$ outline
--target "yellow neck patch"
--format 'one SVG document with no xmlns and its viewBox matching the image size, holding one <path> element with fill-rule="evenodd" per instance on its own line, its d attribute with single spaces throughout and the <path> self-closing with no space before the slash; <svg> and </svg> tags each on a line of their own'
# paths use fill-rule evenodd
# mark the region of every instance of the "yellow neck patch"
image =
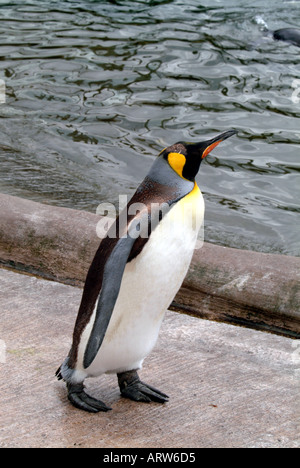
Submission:
<svg viewBox="0 0 300 468">
<path fill-rule="evenodd" d="M 194 183 L 194 187 L 192 191 L 184 197 L 184 200 L 189 202 L 194 200 L 201 196 L 201 192 L 196 182 Z"/>
<path fill-rule="evenodd" d="M 183 169 L 186 162 L 186 160 L 185 156 L 179 153 L 169 153 L 168 156 L 168 161 L 173 170 L 181 177 L 184 178 L 182 174 Z"/>
</svg>

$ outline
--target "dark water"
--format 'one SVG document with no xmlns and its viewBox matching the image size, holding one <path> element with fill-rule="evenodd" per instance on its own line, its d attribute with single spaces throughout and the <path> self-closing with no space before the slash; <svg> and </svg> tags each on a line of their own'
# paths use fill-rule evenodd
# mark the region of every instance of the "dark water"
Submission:
<svg viewBox="0 0 300 468">
<path fill-rule="evenodd" d="M 260 26 L 255 18 L 259 14 L 273 30 L 283 27 L 300 27 L 300 2 L 218 0 L 128 1 L 34 1 L 0 1 L 0 78 L 6 81 L 6 103 L 0 105 L 0 191 L 58 205 L 93 211 L 103 201 L 117 202 L 119 194 L 132 193 L 161 149 L 179 140 L 198 141 L 232 128 L 239 130 L 239 136 L 226 141 L 215 150 L 202 166 L 198 181 L 206 200 L 205 240 L 223 245 L 269 252 L 300 255 L 299 241 L 300 95 L 295 94 L 300 84 L 300 49 L 291 45 L 261 38 Z"/>
</svg>

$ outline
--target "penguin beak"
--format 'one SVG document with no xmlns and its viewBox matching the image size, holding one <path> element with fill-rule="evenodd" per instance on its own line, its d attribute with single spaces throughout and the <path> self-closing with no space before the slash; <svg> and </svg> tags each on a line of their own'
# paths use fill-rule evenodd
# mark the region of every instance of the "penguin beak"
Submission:
<svg viewBox="0 0 300 468">
<path fill-rule="evenodd" d="M 206 146 L 202 154 L 202 158 L 200 159 L 203 159 L 217 146 L 223 141 L 227 139 L 236 134 L 237 134 L 237 131 L 233 130 L 229 130 L 231 131 L 227 131 L 214 138 L 210 140 L 205 143 Z"/>
</svg>

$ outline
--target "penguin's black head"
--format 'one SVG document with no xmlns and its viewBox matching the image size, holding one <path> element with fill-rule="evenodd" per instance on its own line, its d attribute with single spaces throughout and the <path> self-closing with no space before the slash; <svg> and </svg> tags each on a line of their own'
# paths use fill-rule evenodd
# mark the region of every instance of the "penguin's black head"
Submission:
<svg viewBox="0 0 300 468">
<path fill-rule="evenodd" d="M 198 143 L 179 142 L 163 150 L 160 154 L 163 158 L 167 160 L 172 169 L 181 177 L 188 180 L 193 181 L 199 170 L 201 162 L 218 144 L 237 133 L 235 130 L 230 130 L 210 140 Z"/>
</svg>

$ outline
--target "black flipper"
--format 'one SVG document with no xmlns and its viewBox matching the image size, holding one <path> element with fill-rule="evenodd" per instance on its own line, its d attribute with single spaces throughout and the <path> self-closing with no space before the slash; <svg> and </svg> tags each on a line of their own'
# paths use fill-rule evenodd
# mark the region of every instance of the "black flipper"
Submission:
<svg viewBox="0 0 300 468">
<path fill-rule="evenodd" d="M 139 227 L 142 223 L 141 218 L 135 220 L 129 227 L 127 234 L 119 239 L 108 259 L 105 265 L 104 269 L 102 286 L 99 298 L 96 312 L 96 316 L 91 334 L 84 355 L 84 368 L 89 367 L 97 354 L 103 341 L 119 292 L 125 267 L 132 250 L 133 245 L 136 241 Z M 148 212 L 143 215 L 148 217 Z"/>
</svg>

